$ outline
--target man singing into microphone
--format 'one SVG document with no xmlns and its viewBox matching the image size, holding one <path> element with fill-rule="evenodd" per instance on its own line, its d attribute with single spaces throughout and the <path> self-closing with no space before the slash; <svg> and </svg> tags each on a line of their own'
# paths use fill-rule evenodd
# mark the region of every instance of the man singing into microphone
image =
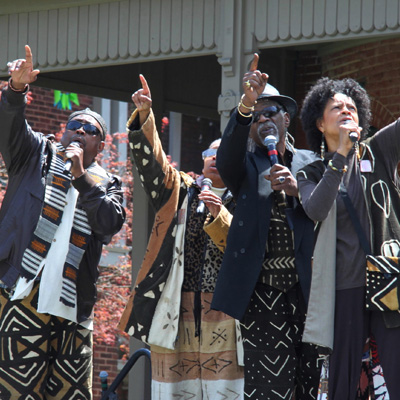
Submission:
<svg viewBox="0 0 400 400">
<path fill-rule="evenodd" d="M 137 278 L 134 290 L 121 320 L 120 327 L 133 336 L 151 345 L 152 369 L 152 399 L 190 398 L 201 399 L 235 398 L 243 400 L 243 368 L 238 365 L 236 346 L 237 342 L 235 320 L 223 313 L 211 310 L 210 306 L 224 250 L 233 207 L 232 196 L 223 183 L 216 167 L 216 154 L 221 139 L 212 142 L 209 148 L 202 153 L 204 164 L 201 177 L 196 181 L 188 175 L 172 167 L 163 150 L 156 128 L 150 89 L 144 77 L 140 75 L 142 87 L 131 96 L 136 108 L 127 124 L 131 153 L 143 186 L 156 213 L 152 231 L 145 257 Z M 201 201 L 206 205 L 204 213 L 199 205 Z"/>
<path fill-rule="evenodd" d="M 259 55 L 255 54 L 250 69 L 243 77 L 243 94 L 238 106 L 232 114 L 217 154 L 217 167 L 225 183 L 232 192 L 237 204 L 228 236 L 225 254 L 216 286 L 212 307 L 240 320 L 244 346 L 245 396 L 252 399 L 316 399 L 319 380 L 318 357 L 315 347 L 301 343 L 306 304 L 310 283 L 313 240 L 313 224 L 305 215 L 299 203 L 297 184 L 294 175 L 299 168 L 316 159 L 315 155 L 309 151 L 295 149 L 287 129 L 297 110 L 297 104 L 292 98 L 281 95 L 274 87 L 267 83 L 268 76 L 257 69 Z"/>
<path fill-rule="evenodd" d="M 10 78 L 7 89 L 2 92 L 0 106 L 0 151 L 6 165 L 9 179 L 7 190 L 0 212 L 0 339 L 0 399 L 34 399 L 92 400 L 92 344 L 93 308 L 96 298 L 97 269 L 103 244 L 109 243 L 113 235 L 119 231 L 125 219 L 120 178 L 107 173 L 94 159 L 104 146 L 104 139 L 107 129 L 102 116 L 88 109 L 71 113 L 60 143 L 54 143 L 43 135 L 32 130 L 25 118 L 26 95 L 30 84 L 35 81 L 39 71 L 33 69 L 31 48 L 25 45 L 25 57 L 8 63 Z M 66 159 L 70 165 L 70 172 L 66 166 Z"/>
</svg>

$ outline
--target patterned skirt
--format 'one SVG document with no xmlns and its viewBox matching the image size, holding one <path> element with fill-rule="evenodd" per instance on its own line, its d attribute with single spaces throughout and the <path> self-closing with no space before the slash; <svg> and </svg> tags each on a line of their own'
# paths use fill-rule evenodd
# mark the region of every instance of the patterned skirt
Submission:
<svg viewBox="0 0 400 400">
<path fill-rule="evenodd" d="M 152 367 L 152 400 L 179 398 L 208 399 L 243 399 L 243 367 L 238 365 L 236 346 L 237 339 L 236 334 L 235 320 L 224 313 L 210 309 L 213 293 L 201 293 L 201 308 L 200 335 L 197 335 L 194 313 L 195 292 L 182 292 L 182 299 L 178 335 L 174 351 L 156 346 L 151 346 Z"/>
</svg>

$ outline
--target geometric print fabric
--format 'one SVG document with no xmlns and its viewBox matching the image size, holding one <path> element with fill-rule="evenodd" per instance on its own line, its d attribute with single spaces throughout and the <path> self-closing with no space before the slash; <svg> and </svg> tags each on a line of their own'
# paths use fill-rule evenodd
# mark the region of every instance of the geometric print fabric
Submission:
<svg viewBox="0 0 400 400">
<path fill-rule="evenodd" d="M 304 315 L 299 306 L 299 284 L 286 293 L 267 285 L 258 282 L 245 315 L 241 323 L 241 332 L 243 337 L 245 372 L 245 399 L 292 400 L 296 391 L 295 399 L 314 400 L 317 396 L 321 368 L 323 359 L 319 358 L 315 346 L 301 341 L 304 321 Z"/>
<path fill-rule="evenodd" d="M 399 310 L 399 291 L 398 291 L 400 272 L 399 257 L 391 257 L 367 255 L 367 268 L 366 307 L 368 310 L 377 311 L 394 311 Z"/>
<path fill-rule="evenodd" d="M 0 400 L 43 400 L 92 400 L 91 389 L 92 349 L 92 332 L 72 322 L 58 317 L 37 313 L 36 309 L 37 305 L 39 283 L 35 283 L 34 287 L 29 296 L 22 300 L 9 301 L 10 292 L 6 289 L 0 289 Z"/>
<path fill-rule="evenodd" d="M 210 310 L 213 293 L 201 293 L 201 327 L 200 336 L 196 335 L 194 316 L 193 312 L 194 304 L 194 292 L 182 292 L 182 299 L 179 323 L 179 330 L 175 350 L 171 350 L 156 346 L 151 346 L 152 358 L 152 399 L 184 399 L 243 400 L 243 368 L 238 365 L 236 345 L 236 329 L 234 319 L 220 311 Z"/>
<path fill-rule="evenodd" d="M 298 278 L 296 273 L 293 240 L 293 233 L 288 224 L 286 219 L 279 214 L 278 204 L 274 203 L 271 208 L 271 214 L 269 231 L 266 252 L 269 255 L 264 260 L 261 272 L 258 281 L 278 289 L 284 292 L 288 291 L 297 283 Z"/>
</svg>

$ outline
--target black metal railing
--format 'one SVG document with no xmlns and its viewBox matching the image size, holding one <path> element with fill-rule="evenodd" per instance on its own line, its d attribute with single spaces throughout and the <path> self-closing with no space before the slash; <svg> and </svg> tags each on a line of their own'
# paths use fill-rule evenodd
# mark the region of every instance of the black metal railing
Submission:
<svg viewBox="0 0 400 400">
<path fill-rule="evenodd" d="M 115 392 L 118 387 L 133 366 L 136 362 L 141 356 L 145 356 L 149 360 L 150 368 L 150 378 L 151 376 L 151 352 L 147 349 L 144 348 L 136 350 L 128 360 L 125 365 L 116 377 L 112 383 L 109 387 L 107 382 L 108 374 L 106 371 L 101 371 L 99 377 L 100 375 L 102 390 L 102 395 L 101 400 L 118 400 L 117 394 Z"/>
</svg>

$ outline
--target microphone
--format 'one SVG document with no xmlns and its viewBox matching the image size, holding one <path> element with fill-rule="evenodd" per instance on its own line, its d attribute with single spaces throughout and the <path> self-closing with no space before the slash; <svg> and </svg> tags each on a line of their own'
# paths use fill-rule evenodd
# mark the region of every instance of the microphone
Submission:
<svg viewBox="0 0 400 400">
<path fill-rule="evenodd" d="M 276 138 L 272 135 L 268 135 L 264 140 L 264 146 L 266 146 L 268 150 L 268 156 L 270 160 L 271 166 L 272 166 L 277 163 L 278 163 L 278 153 L 276 149 Z"/>
<path fill-rule="evenodd" d="M 64 174 L 68 174 L 70 172 L 72 165 L 72 160 L 69 158 L 68 158 L 65 163 L 64 172 Z M 79 147 L 79 142 L 75 141 L 74 141 L 69 144 L 72 146 Z M 65 155 L 68 156 L 68 153 Z"/>
<path fill-rule="evenodd" d="M 358 138 L 358 134 L 355 132 L 350 132 L 349 137 L 350 135 L 350 139 L 353 143 L 357 142 Z"/>
<path fill-rule="evenodd" d="M 354 143 L 358 141 L 358 136 L 357 132 L 353 131 L 352 130 L 349 134 L 350 140 Z M 346 124 L 345 125 L 351 122 L 350 120 L 346 120 L 342 122 L 344 123 L 342 124 Z"/>
<path fill-rule="evenodd" d="M 268 151 L 268 156 L 270 160 L 271 167 L 279 162 L 278 157 L 278 153 L 276 149 L 276 144 L 277 142 L 275 136 L 271 135 L 268 135 L 263 142 L 266 147 L 267 147 Z M 287 219 L 285 211 L 286 205 L 286 195 L 284 190 L 275 190 L 274 192 L 277 200 L 277 204 L 279 212 L 284 220 Z M 284 181 L 284 177 L 282 182 L 280 179 L 282 178 L 278 178 L 282 184 Z"/>
<path fill-rule="evenodd" d="M 99 376 L 101 380 L 101 386 L 102 392 L 106 392 L 108 389 L 108 382 L 107 384 L 108 373 L 105 371 L 101 371 L 99 375 Z"/>
<path fill-rule="evenodd" d="M 205 178 L 202 180 L 201 187 L 201 191 L 208 190 L 211 188 L 212 184 L 212 183 L 211 179 L 207 178 Z M 196 212 L 199 213 L 204 213 L 206 207 L 203 201 L 201 200 L 200 199 Z"/>
</svg>

